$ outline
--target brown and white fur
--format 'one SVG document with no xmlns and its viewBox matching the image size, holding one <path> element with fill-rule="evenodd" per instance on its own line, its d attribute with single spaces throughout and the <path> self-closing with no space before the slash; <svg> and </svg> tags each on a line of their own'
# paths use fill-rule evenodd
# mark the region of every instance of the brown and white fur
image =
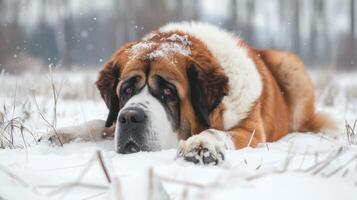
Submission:
<svg viewBox="0 0 357 200">
<path fill-rule="evenodd" d="M 149 34 L 139 41 L 126 44 L 115 53 L 101 71 L 97 83 L 100 92 L 110 111 L 107 122 L 107 126 L 116 126 L 115 136 L 116 140 L 115 144 L 120 149 L 120 126 L 117 119 L 121 112 L 128 107 L 138 106 L 149 98 L 158 107 L 165 107 L 165 109 L 156 109 L 147 112 L 161 110 L 159 116 L 151 116 L 151 128 L 160 130 L 149 130 L 152 146 L 148 142 L 142 150 L 155 150 L 172 147 L 163 144 L 176 144 L 177 139 L 181 140 L 178 146 L 178 155 L 188 161 L 205 164 L 217 164 L 224 160 L 224 153 L 226 149 L 238 149 L 249 146 L 256 147 L 259 143 L 275 141 L 292 131 L 307 132 L 316 132 L 334 127 L 330 120 L 315 111 L 313 86 L 301 60 L 292 53 L 268 49 L 254 49 L 238 37 L 214 26 L 202 23 L 190 22 L 169 24 Z M 164 79 L 175 87 L 179 104 L 179 119 L 172 121 L 174 114 L 165 112 L 165 110 L 176 110 L 170 105 L 164 105 L 151 91 L 161 90 L 157 87 L 158 76 Z M 126 102 L 121 102 L 121 84 L 134 76 L 138 77 L 134 90 L 138 91 Z M 161 122 L 155 125 L 157 121 Z"/>
</svg>

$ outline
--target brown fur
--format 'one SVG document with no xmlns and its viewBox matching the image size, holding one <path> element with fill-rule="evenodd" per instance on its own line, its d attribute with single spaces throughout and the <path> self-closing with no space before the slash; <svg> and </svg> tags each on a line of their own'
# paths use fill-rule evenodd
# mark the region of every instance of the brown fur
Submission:
<svg viewBox="0 0 357 200">
<path fill-rule="evenodd" d="M 259 50 L 257 51 L 268 67 L 278 84 L 284 94 L 284 98 L 291 112 L 289 131 L 308 131 L 317 132 L 326 129 L 334 129 L 335 127 L 333 122 L 325 115 L 316 112 L 314 104 L 315 102 L 314 91 L 312 82 L 308 74 L 305 69 L 303 62 L 295 55 L 289 52 L 272 50 Z"/>
</svg>

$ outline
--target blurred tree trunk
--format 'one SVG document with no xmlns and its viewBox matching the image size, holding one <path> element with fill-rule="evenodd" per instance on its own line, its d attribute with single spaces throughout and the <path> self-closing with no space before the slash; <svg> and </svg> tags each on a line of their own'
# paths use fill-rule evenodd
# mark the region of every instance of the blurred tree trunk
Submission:
<svg viewBox="0 0 357 200">
<path fill-rule="evenodd" d="M 112 19 L 113 33 L 113 49 L 117 49 L 121 45 L 125 39 L 125 30 L 122 28 L 125 22 L 125 17 L 124 10 L 125 6 L 120 5 L 122 4 L 126 1 L 121 1 L 113 0 L 112 2 L 113 6 L 113 10 L 112 12 L 113 14 L 111 18 Z"/>
<path fill-rule="evenodd" d="M 55 9 L 57 21 L 57 25 L 53 27 L 55 27 L 55 36 L 56 44 L 58 52 L 58 58 L 59 64 L 66 65 L 70 64 L 69 63 L 69 56 L 67 40 L 66 24 L 65 23 L 66 14 L 60 11 L 65 12 L 66 9 L 67 11 L 68 1 L 66 0 L 63 0 L 59 1 L 54 1 L 54 5 L 53 6 Z"/>
<path fill-rule="evenodd" d="M 338 57 L 337 55 L 338 61 L 337 60 L 338 66 L 345 67 L 349 69 L 355 69 L 356 63 L 357 65 L 356 56 L 356 46 L 357 44 L 355 36 L 356 30 L 355 31 L 356 26 L 355 21 L 355 0 L 350 0 L 349 3 L 349 7 L 350 9 L 349 14 L 349 18 L 348 20 L 350 28 L 349 33 L 343 35 L 339 38 L 338 51 Z"/>
<path fill-rule="evenodd" d="M 136 24 L 134 24 L 136 20 L 135 19 L 135 3 L 134 5 L 133 1 L 126 1 L 125 10 L 124 14 L 125 14 L 124 28 L 125 32 L 125 41 L 130 41 L 136 39 L 136 30 L 135 28 Z"/>
<path fill-rule="evenodd" d="M 200 11 L 199 5 L 199 1 L 195 0 L 196 1 L 191 1 L 193 8 L 193 14 L 192 16 L 194 20 L 197 20 L 199 16 L 199 9 Z"/>
<path fill-rule="evenodd" d="M 294 23 L 292 27 L 292 31 L 293 45 L 295 53 L 300 54 L 300 34 L 300 1 L 302 0 L 296 0 L 292 1 L 292 3 L 293 8 L 294 12 L 293 20 L 294 18 Z"/>
<path fill-rule="evenodd" d="M 0 24 L 1 28 L 0 29 L 0 45 L 1 47 L 5 47 L 5 42 L 6 38 L 5 40 L 6 35 L 5 31 L 6 27 L 5 24 Z M 6 51 L 2 50 L 5 48 L 0 48 L 0 70 L 2 70 L 4 63 L 5 65 L 5 60 L 7 56 L 6 53 Z M 2 0 L 0 0 L 0 12 L 5 12 L 3 11 L 5 4 L 4 6 L 4 1 Z"/>
<path fill-rule="evenodd" d="M 350 0 L 350 20 L 351 34 L 354 39 L 356 37 L 355 33 L 356 35 L 356 26 L 355 28 L 356 24 L 355 19 L 356 12 L 355 12 L 356 10 L 355 5 L 356 7 L 355 0 Z"/>
<path fill-rule="evenodd" d="M 247 36 L 248 41 L 254 42 L 254 26 L 255 8 L 255 1 L 248 0 L 247 2 L 246 0 L 246 6 L 247 10 L 246 14 L 249 16 L 245 18 L 250 21 L 247 22 L 247 33 L 246 38 Z"/>
<path fill-rule="evenodd" d="M 180 21 L 184 19 L 186 20 L 189 19 L 190 16 L 185 16 L 185 14 L 190 14 L 188 13 L 184 13 L 183 8 L 183 0 L 178 0 L 180 1 L 176 1 L 176 15 L 175 17 L 177 21 Z"/>
<path fill-rule="evenodd" d="M 318 42 L 319 38 L 317 37 L 324 37 L 324 35 L 319 35 L 319 31 L 321 26 L 322 26 L 321 21 L 322 16 L 323 18 L 323 7 L 324 3 L 323 0 L 316 0 L 312 1 L 313 10 L 312 19 L 310 26 L 310 31 L 311 29 L 310 36 L 310 42 L 309 40 L 310 48 L 309 47 L 310 55 L 310 60 L 312 61 L 316 61 L 319 55 Z M 316 64 L 315 62 L 312 63 Z"/>
<path fill-rule="evenodd" d="M 18 51 L 17 47 L 18 45 L 19 47 L 22 42 L 20 35 L 21 31 L 20 32 L 20 27 L 18 21 L 18 16 L 20 9 L 20 4 L 18 3 L 13 4 L 10 6 L 8 5 L 10 4 L 5 1 L 0 1 L 0 11 L 4 13 L 4 15 L 2 16 L 10 15 L 11 17 L 10 21 L 5 21 L 5 24 L 1 24 L 0 35 L 0 70 L 4 68 L 10 70 L 11 66 L 6 67 L 5 65 L 8 60 L 9 59 L 13 59 L 14 54 L 18 54 L 17 50 Z"/>
<path fill-rule="evenodd" d="M 231 28 L 234 32 L 237 31 L 238 27 L 237 29 L 237 0 L 231 0 L 231 13 L 230 11 L 231 15 L 231 21 L 230 19 Z"/>
<path fill-rule="evenodd" d="M 351 33 L 351 40 L 352 46 L 351 50 L 352 56 L 351 67 L 353 67 L 357 65 L 357 55 L 356 57 L 357 51 L 357 44 L 356 27 L 356 5 L 355 0 L 351 0 L 350 3 L 350 15 Z"/>
</svg>

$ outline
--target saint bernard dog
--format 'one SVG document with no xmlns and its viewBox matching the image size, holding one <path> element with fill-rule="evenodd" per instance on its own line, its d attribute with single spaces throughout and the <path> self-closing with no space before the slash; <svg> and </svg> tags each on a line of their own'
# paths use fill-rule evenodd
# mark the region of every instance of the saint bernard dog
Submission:
<svg viewBox="0 0 357 200">
<path fill-rule="evenodd" d="M 187 161 L 199 164 L 220 164 L 225 158 L 225 150 L 256 146 L 260 143 L 275 141 L 292 131 L 307 132 L 317 132 L 323 129 L 333 128 L 333 123 L 325 116 L 316 112 L 314 105 L 314 91 L 312 83 L 302 61 L 292 53 L 268 49 L 257 49 L 250 46 L 239 37 L 212 25 L 196 22 L 169 23 L 137 41 L 128 43 L 115 52 L 100 72 L 97 87 L 109 110 L 109 114 L 105 126 L 113 131 L 116 152 L 125 154 L 141 151 L 154 151 L 170 148 L 178 148 L 178 155 Z"/>
</svg>

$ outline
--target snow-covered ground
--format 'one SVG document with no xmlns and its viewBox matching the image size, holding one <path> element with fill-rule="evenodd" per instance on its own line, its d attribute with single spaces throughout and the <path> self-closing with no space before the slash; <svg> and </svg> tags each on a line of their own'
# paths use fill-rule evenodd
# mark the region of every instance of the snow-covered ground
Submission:
<svg viewBox="0 0 357 200">
<path fill-rule="evenodd" d="M 35 142 L 42 133 L 52 130 L 51 126 L 59 127 L 76 125 L 92 119 L 105 119 L 107 111 L 94 86 L 96 71 L 54 72 L 52 77 L 49 73 L 18 76 L 0 75 L 0 148 L 6 148 L 0 150 L 0 199 L 152 199 L 271 199 L 357 199 L 357 140 L 353 126 L 357 116 L 357 72 L 329 76 L 320 72 L 312 72 L 317 90 L 317 103 L 319 110 L 327 113 L 338 122 L 341 130 L 337 133 L 322 133 L 318 134 L 292 133 L 276 142 L 263 144 L 254 149 L 248 148 L 227 152 L 225 163 L 219 166 L 196 166 L 176 158 L 176 149 L 157 152 L 143 152 L 127 155 L 115 154 L 112 140 L 96 141 L 75 141 L 62 147 L 52 146 L 45 142 Z M 51 80 L 51 76 L 59 98 L 55 107 Z"/>
</svg>

